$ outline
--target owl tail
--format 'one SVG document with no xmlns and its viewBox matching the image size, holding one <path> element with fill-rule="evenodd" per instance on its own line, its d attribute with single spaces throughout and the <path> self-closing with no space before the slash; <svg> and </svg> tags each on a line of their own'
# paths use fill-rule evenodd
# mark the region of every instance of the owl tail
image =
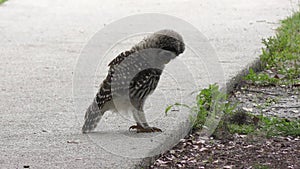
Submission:
<svg viewBox="0 0 300 169">
<path fill-rule="evenodd" d="M 104 113 L 99 107 L 95 100 L 95 98 L 93 102 L 90 106 L 89 106 L 86 112 L 85 116 L 85 120 L 84 124 L 82 128 L 82 133 L 87 133 L 95 129 L 97 125 L 97 124 L 101 119 Z"/>
</svg>

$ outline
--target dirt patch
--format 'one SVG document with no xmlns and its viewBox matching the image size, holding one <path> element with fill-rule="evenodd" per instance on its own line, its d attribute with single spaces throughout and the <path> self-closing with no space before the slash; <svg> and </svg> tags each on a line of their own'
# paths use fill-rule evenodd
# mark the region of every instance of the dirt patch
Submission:
<svg viewBox="0 0 300 169">
<path fill-rule="evenodd" d="M 265 87 L 250 85 L 252 84 L 244 84 L 240 89 L 236 90 L 230 98 L 230 102 L 231 101 L 239 102 L 238 107 L 248 112 L 255 114 L 262 114 L 268 116 L 273 116 L 290 119 L 300 119 L 300 87 L 295 87 L 265 86 Z"/>
<path fill-rule="evenodd" d="M 266 139 L 261 139 L 250 137 L 252 136 L 235 135 L 233 140 L 224 142 L 220 140 L 202 140 L 197 137 L 197 134 L 191 134 L 186 139 L 182 139 L 180 143 L 171 150 L 162 155 L 150 168 L 228 168 L 226 169 L 235 168 L 280 168 L 285 169 L 289 168 L 293 169 L 300 168 L 300 138 L 281 137 Z"/>
</svg>

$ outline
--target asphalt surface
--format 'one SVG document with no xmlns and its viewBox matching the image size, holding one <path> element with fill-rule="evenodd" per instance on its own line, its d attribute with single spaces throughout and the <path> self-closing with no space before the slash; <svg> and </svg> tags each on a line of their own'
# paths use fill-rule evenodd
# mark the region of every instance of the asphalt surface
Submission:
<svg viewBox="0 0 300 169">
<path fill-rule="evenodd" d="M 258 0 L 250 1 L 230 0 L 196 1 L 128 1 L 110 1 L 48 0 L 33 1 L 9 0 L 0 6 L 0 52 L 1 56 L 0 69 L 0 115 L 0 168 L 78 168 L 133 168 L 140 165 L 147 165 L 153 156 L 175 145 L 189 131 L 189 110 L 182 108 L 171 112 L 165 117 L 164 111 L 167 105 L 180 101 L 190 104 L 195 96 L 190 94 L 214 82 L 228 82 L 258 58 L 262 46 L 261 39 L 273 35 L 280 19 L 283 19 L 297 9 L 297 2 L 281 0 L 262 1 Z M 90 55 L 90 49 L 97 53 L 98 45 L 105 45 L 96 43 L 97 32 L 109 27 L 114 22 L 124 17 L 145 13 L 154 13 L 167 14 L 184 20 L 194 26 L 203 36 L 201 40 L 193 39 L 193 32 L 183 31 L 183 36 L 190 42 L 186 52 L 175 61 L 168 65 L 156 92 L 148 99 L 145 110 L 149 124 L 163 129 L 163 133 L 139 134 L 128 131 L 128 127 L 134 123 L 129 115 L 110 113 L 106 113 L 95 132 L 85 135 L 80 132 L 83 123 L 84 111 L 90 103 L 102 79 L 106 74 L 108 62 L 118 53 L 136 43 L 141 36 L 126 39 L 117 44 L 108 52 L 107 57 L 100 56 L 93 66 L 92 74 L 89 74 L 89 64 L 82 64 L 81 60 Z M 151 22 L 168 28 L 164 20 L 147 19 L 147 23 L 152 26 Z M 200 59 L 193 54 L 192 48 L 200 47 L 202 54 Z M 112 38 L 118 39 L 113 30 L 107 29 Z M 185 30 L 183 25 L 179 30 Z"/>
</svg>

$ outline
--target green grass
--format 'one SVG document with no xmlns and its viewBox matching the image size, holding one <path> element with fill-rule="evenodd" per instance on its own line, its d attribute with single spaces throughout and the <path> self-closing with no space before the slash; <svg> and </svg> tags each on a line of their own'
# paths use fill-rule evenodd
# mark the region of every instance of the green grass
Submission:
<svg viewBox="0 0 300 169">
<path fill-rule="evenodd" d="M 295 137 L 300 136 L 300 120 L 288 120 L 283 118 L 273 117 L 258 116 L 250 114 L 246 115 L 253 120 L 244 124 L 237 124 L 233 122 L 232 121 L 228 123 L 228 128 L 230 133 L 232 134 L 236 133 L 241 134 L 257 134 L 266 136 L 267 138 L 275 136 L 290 136 Z M 255 123 L 253 119 L 257 119 L 257 123 Z"/>
<path fill-rule="evenodd" d="M 290 85 L 299 84 L 300 80 L 300 32 L 300 12 L 296 12 L 293 16 L 289 17 L 281 22 L 281 26 L 277 30 L 277 32 L 275 36 L 265 39 L 264 38 L 262 43 L 266 46 L 262 49 L 262 53 L 260 57 L 263 66 L 265 66 L 265 71 L 257 73 L 250 69 L 248 75 L 244 78 L 250 81 L 255 84 L 260 85 Z"/>
<path fill-rule="evenodd" d="M 202 90 L 200 92 L 196 97 L 196 105 L 191 107 L 185 104 L 176 103 L 173 105 L 168 106 L 165 111 L 166 115 L 170 111 L 172 107 L 177 106 L 182 106 L 186 107 L 191 110 L 193 115 L 192 115 L 190 119 L 192 123 L 192 126 L 193 130 L 198 130 L 203 129 L 204 125 L 208 125 L 205 127 L 207 127 L 214 124 L 211 123 L 215 123 L 214 119 L 215 120 L 217 116 L 221 116 L 224 114 L 229 114 L 234 110 L 236 105 L 231 105 L 227 100 L 228 97 L 226 93 L 219 91 L 219 86 L 215 84 L 210 84 L 209 87 Z"/>
<path fill-rule="evenodd" d="M 265 117 L 261 116 L 259 118 L 261 122 L 260 130 L 268 137 L 277 136 L 294 136 L 292 137 L 300 136 L 300 120 L 289 120 L 281 118 L 275 117 Z"/>
<path fill-rule="evenodd" d="M 236 133 L 241 134 L 249 134 L 254 132 L 255 131 L 255 127 L 254 125 L 244 124 L 238 125 L 240 124 L 228 124 L 228 128 L 230 133 L 232 134 Z"/>
<path fill-rule="evenodd" d="M 0 0 L 0 4 L 4 3 L 4 2 L 8 0 Z"/>
<path fill-rule="evenodd" d="M 266 165 L 260 164 L 256 164 L 255 166 L 254 164 L 254 169 L 269 169 L 270 167 Z"/>
</svg>

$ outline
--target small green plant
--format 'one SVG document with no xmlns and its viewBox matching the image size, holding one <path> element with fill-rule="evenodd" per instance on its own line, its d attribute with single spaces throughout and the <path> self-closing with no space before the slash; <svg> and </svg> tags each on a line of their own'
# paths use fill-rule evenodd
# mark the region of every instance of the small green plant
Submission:
<svg viewBox="0 0 300 169">
<path fill-rule="evenodd" d="M 228 96 L 226 93 L 222 92 L 219 90 L 219 86 L 215 84 L 210 84 L 209 87 L 202 90 L 200 92 L 196 97 L 196 106 L 191 107 L 185 104 L 176 103 L 173 105 L 168 106 L 165 111 L 166 114 L 170 111 L 172 107 L 177 106 L 182 106 L 186 107 L 191 110 L 193 115 L 191 117 L 192 126 L 193 130 L 195 130 L 202 129 L 204 124 L 208 125 L 212 125 L 212 123 L 215 123 L 214 119 L 218 118 L 222 118 L 220 117 L 224 114 L 230 114 L 236 107 L 236 105 L 233 105 L 227 101 Z"/>
<path fill-rule="evenodd" d="M 247 80 L 251 81 L 253 84 L 265 86 L 270 85 L 274 85 L 278 83 L 281 80 L 273 77 L 271 77 L 267 74 L 263 72 L 257 73 L 256 74 L 252 68 L 250 68 L 249 71 L 248 75 L 245 76 L 244 79 Z"/>
<path fill-rule="evenodd" d="M 235 124 L 228 124 L 228 128 L 230 133 L 232 134 L 236 133 L 241 134 L 249 134 L 254 132 L 255 130 L 255 126 L 251 124 L 241 124 L 243 125 Z"/>
<path fill-rule="evenodd" d="M 259 119 L 260 119 L 262 123 L 261 126 L 261 130 L 264 131 L 267 137 L 278 136 L 278 135 L 285 136 L 291 136 L 295 137 L 300 136 L 300 120 L 289 120 L 281 118 L 275 117 L 268 117 L 260 116 Z"/>
<path fill-rule="evenodd" d="M 252 120 L 242 124 L 238 124 L 231 121 L 228 125 L 228 130 L 229 128 L 230 133 L 246 134 L 253 133 L 263 133 L 266 137 L 279 136 L 291 136 L 295 137 L 300 136 L 300 120 L 288 120 L 283 118 L 275 117 L 267 117 L 260 115 L 256 115 L 248 114 L 247 116 Z M 257 122 L 254 122 L 256 118 Z"/>
<path fill-rule="evenodd" d="M 236 107 L 236 105 L 233 105 L 227 101 L 228 97 L 229 96 L 225 93 L 219 90 L 219 86 L 215 84 L 211 84 L 208 88 L 201 90 L 201 92 L 197 95 L 196 100 L 196 105 L 198 105 L 194 108 L 195 116 L 191 116 L 192 126 L 194 130 L 201 129 L 205 126 L 206 127 L 211 127 L 217 123 L 222 123 L 222 121 L 219 121 L 225 113 L 226 114 L 231 114 L 232 112 Z"/>
<path fill-rule="evenodd" d="M 269 166 L 261 164 L 256 164 L 252 167 L 254 167 L 254 169 L 269 169 Z"/>
<path fill-rule="evenodd" d="M 180 106 L 185 107 L 189 109 L 193 109 L 193 108 L 185 104 L 179 103 L 175 103 L 175 104 L 167 106 L 167 108 L 165 110 L 165 114 L 167 117 L 168 112 L 172 110 L 171 109 L 175 106 Z"/>
<path fill-rule="evenodd" d="M 290 136 L 295 137 L 300 136 L 300 120 L 288 120 L 283 118 L 275 117 L 267 117 L 260 115 L 254 115 L 247 113 L 246 117 L 252 120 L 242 120 L 239 117 L 240 121 L 245 121 L 239 124 L 238 125 L 237 120 L 230 120 L 227 125 L 228 125 L 228 129 L 230 133 L 235 134 L 233 133 L 244 134 L 257 133 L 262 133 L 268 138 L 274 136 Z M 237 114 L 234 114 L 234 115 L 230 117 L 233 117 Z"/>
</svg>

